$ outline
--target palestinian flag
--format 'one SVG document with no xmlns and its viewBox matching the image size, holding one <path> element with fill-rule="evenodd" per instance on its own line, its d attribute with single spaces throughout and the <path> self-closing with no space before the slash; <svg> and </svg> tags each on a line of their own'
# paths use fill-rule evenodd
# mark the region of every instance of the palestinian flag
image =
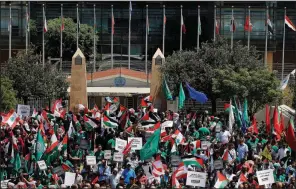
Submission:
<svg viewBox="0 0 296 189">
<path fill-rule="evenodd" d="M 145 131 L 148 132 L 155 133 L 153 132 L 160 128 L 161 125 L 160 122 L 157 122 L 153 127 L 148 129 L 148 130 Z"/>
<path fill-rule="evenodd" d="M 228 149 L 227 148 L 224 152 L 223 157 L 222 156 L 223 161 L 232 161 L 232 159 L 229 153 Z"/>
<path fill-rule="evenodd" d="M 235 188 L 238 188 L 240 184 L 241 184 L 248 181 L 246 177 L 243 173 L 241 173 L 238 181 Z"/>
<path fill-rule="evenodd" d="M 128 117 L 127 117 L 126 121 L 125 126 L 124 128 L 128 128 L 128 127 L 132 126 L 132 123 Z"/>
<path fill-rule="evenodd" d="M 118 126 L 118 123 L 115 121 L 104 115 L 103 120 L 102 118 L 103 123 L 102 121 L 104 127 L 115 128 L 119 127 Z"/>
<path fill-rule="evenodd" d="M 218 189 L 219 188 L 225 188 L 228 183 L 228 180 L 225 175 L 224 175 L 218 171 L 217 174 L 217 178 L 218 178 L 214 186 L 214 187 Z"/>
<path fill-rule="evenodd" d="M 140 122 L 143 127 L 149 127 L 154 126 L 155 123 L 156 125 L 156 120 L 152 119 L 152 117 L 150 115 L 153 113 L 149 111 L 149 112 L 146 113 L 140 120 Z"/>
<path fill-rule="evenodd" d="M 187 166 L 191 165 L 196 166 L 200 168 L 202 168 L 204 165 L 203 160 L 199 158 L 184 158 L 186 159 L 182 159 L 182 163 L 183 162 L 185 166 Z"/>
<path fill-rule="evenodd" d="M 73 120 L 76 130 L 76 131 L 80 131 L 82 129 L 81 126 L 81 125 L 76 116 L 77 115 L 73 115 Z"/>
<path fill-rule="evenodd" d="M 134 136 L 133 130 L 133 126 L 128 127 L 125 131 L 125 132 L 131 136 Z"/>
<path fill-rule="evenodd" d="M 89 130 L 89 131 L 93 129 L 93 128 L 97 128 L 98 127 L 96 123 L 85 115 L 84 115 L 83 119 L 84 118 L 85 125 L 87 130 Z"/>
<path fill-rule="evenodd" d="M 225 103 L 224 106 L 224 111 L 226 112 L 230 112 L 230 105 L 233 109 L 236 108 L 232 105 L 228 103 Z"/>
<path fill-rule="evenodd" d="M 121 105 L 120 104 L 118 115 L 117 113 L 117 117 L 120 117 L 127 113 L 127 108 L 125 106 Z"/>
<path fill-rule="evenodd" d="M 28 174 L 29 171 L 29 167 L 28 169 L 29 166 L 29 162 L 31 161 L 31 153 L 28 153 L 24 158 L 25 165 L 24 163 L 25 170 Z"/>
<path fill-rule="evenodd" d="M 72 170 L 71 166 L 65 163 L 61 163 L 63 164 L 61 165 L 63 169 L 65 172 L 69 171 L 73 171 Z"/>
<path fill-rule="evenodd" d="M 59 150 L 62 151 L 63 151 L 67 150 L 68 138 L 68 134 L 66 134 L 63 139 L 59 146 Z"/>
</svg>

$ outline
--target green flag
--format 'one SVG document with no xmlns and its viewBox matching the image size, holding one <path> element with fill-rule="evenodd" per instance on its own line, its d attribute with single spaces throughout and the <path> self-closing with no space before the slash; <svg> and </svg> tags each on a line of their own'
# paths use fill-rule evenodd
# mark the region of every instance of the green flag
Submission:
<svg viewBox="0 0 296 189">
<path fill-rule="evenodd" d="M 162 86 L 163 90 L 166 100 L 173 100 L 171 92 L 167 84 L 165 77 L 163 77 L 163 81 Z"/>
<path fill-rule="evenodd" d="M 160 128 L 154 132 L 154 133 L 147 141 L 140 151 L 140 158 L 141 160 L 145 160 L 150 158 L 159 151 L 158 150 L 158 149 L 160 137 Z"/>
<path fill-rule="evenodd" d="M 42 130 L 38 129 L 37 138 L 36 147 L 35 151 L 36 149 L 36 161 L 39 161 L 41 158 L 45 150 L 45 145 L 43 137 L 41 133 L 41 131 Z"/>
<path fill-rule="evenodd" d="M 243 119 L 248 127 L 250 124 L 248 113 L 248 103 L 246 98 L 244 99 L 243 110 Z"/>
<path fill-rule="evenodd" d="M 235 119 L 237 124 L 239 128 L 242 128 L 242 122 L 241 117 L 238 106 L 237 105 L 236 100 L 234 97 L 233 100 L 235 108 L 234 107 Z"/>
<path fill-rule="evenodd" d="M 179 97 L 178 102 L 178 108 L 181 109 L 184 107 L 185 95 L 182 85 L 182 83 L 180 83 Z"/>
<path fill-rule="evenodd" d="M 14 152 L 15 154 L 14 161 L 13 163 L 14 169 L 17 173 L 21 167 L 21 161 L 19 153 L 15 150 Z"/>
</svg>

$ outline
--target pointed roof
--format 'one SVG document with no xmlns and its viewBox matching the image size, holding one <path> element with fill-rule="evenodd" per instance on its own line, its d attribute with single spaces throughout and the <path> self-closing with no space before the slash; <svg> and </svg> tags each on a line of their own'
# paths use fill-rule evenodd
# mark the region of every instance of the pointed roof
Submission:
<svg viewBox="0 0 296 189">
<path fill-rule="evenodd" d="M 81 58 L 85 58 L 85 57 L 81 50 L 80 49 L 79 47 L 75 53 L 72 58 L 77 58 L 75 57 L 80 56 Z"/>
<path fill-rule="evenodd" d="M 153 58 L 157 58 L 159 55 L 161 58 L 165 58 L 163 54 L 159 48 L 158 48 L 154 55 L 153 54 Z"/>
</svg>

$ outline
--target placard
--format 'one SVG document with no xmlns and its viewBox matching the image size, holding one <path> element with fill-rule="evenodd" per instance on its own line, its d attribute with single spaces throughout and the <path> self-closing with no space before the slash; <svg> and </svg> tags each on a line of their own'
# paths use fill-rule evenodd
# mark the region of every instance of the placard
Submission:
<svg viewBox="0 0 296 189">
<path fill-rule="evenodd" d="M 214 163 L 214 167 L 216 170 L 221 169 L 223 169 L 223 160 L 215 160 Z"/>
<path fill-rule="evenodd" d="M 112 156 L 111 151 L 112 150 L 105 150 L 104 153 L 104 159 L 108 160 L 111 159 Z"/>
<path fill-rule="evenodd" d="M 117 112 L 115 111 L 119 108 L 118 107 L 116 104 L 112 104 L 109 109 L 110 109 L 111 114 L 112 113 Z"/>
<path fill-rule="evenodd" d="M 210 142 L 206 141 L 201 141 L 201 149 L 203 150 L 207 150 L 209 146 L 208 143 Z"/>
<path fill-rule="evenodd" d="M 172 166 L 179 166 L 179 165 L 181 161 L 181 160 L 180 156 L 175 155 L 171 155 L 171 162 Z"/>
<path fill-rule="evenodd" d="M 47 168 L 46 164 L 44 160 L 40 160 L 42 161 L 37 161 L 38 165 L 40 170 L 46 170 Z"/>
<path fill-rule="evenodd" d="M 7 188 L 7 185 L 10 180 L 11 179 L 7 180 L 2 180 L 1 183 L 1 188 Z"/>
<path fill-rule="evenodd" d="M 119 162 L 123 162 L 123 154 L 120 152 L 115 152 L 113 156 L 113 161 Z"/>
<path fill-rule="evenodd" d="M 162 123 L 162 126 L 165 127 L 172 127 L 173 125 L 173 121 L 164 121 L 166 122 Z"/>
<path fill-rule="evenodd" d="M 88 146 L 88 141 L 86 140 L 81 140 L 80 143 L 80 147 L 79 145 L 80 149 L 88 149 L 89 145 Z"/>
<path fill-rule="evenodd" d="M 272 169 L 267 169 L 269 170 L 256 171 L 256 174 L 258 179 L 259 185 L 262 185 L 271 184 L 275 182 L 274 180 L 273 171 Z"/>
<path fill-rule="evenodd" d="M 86 161 L 87 165 L 96 165 L 96 156 L 86 156 Z"/>
<path fill-rule="evenodd" d="M 61 167 L 63 166 L 60 166 L 53 168 L 53 173 L 58 174 L 56 175 L 60 176 L 65 173 L 63 168 Z"/>
<path fill-rule="evenodd" d="M 131 149 L 134 150 L 141 150 L 142 148 L 142 138 L 140 137 L 128 137 L 128 144 L 133 138 L 133 141 L 131 145 Z"/>
<path fill-rule="evenodd" d="M 115 150 L 119 151 L 123 151 L 127 144 L 127 141 L 125 140 L 121 140 L 123 139 L 116 138 L 115 149 Z"/>
<path fill-rule="evenodd" d="M 194 186 L 205 187 L 206 185 L 206 183 L 207 173 L 199 172 L 188 171 L 187 174 L 187 176 L 186 185 L 190 186 Z"/>
<path fill-rule="evenodd" d="M 17 114 L 22 116 L 26 116 L 29 117 L 30 115 L 30 106 L 28 105 L 24 105 L 18 104 L 17 109 Z"/>
<path fill-rule="evenodd" d="M 65 179 L 64 184 L 67 186 L 72 186 L 73 185 L 75 181 L 76 173 L 66 172 L 65 175 Z"/>
</svg>

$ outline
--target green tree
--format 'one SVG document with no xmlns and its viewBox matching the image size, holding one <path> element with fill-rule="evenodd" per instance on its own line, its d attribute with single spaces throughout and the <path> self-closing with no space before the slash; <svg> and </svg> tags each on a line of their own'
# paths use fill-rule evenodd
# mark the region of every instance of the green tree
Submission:
<svg viewBox="0 0 296 189">
<path fill-rule="evenodd" d="M 12 86 L 12 81 L 10 80 L 6 77 L 2 77 L 0 78 L 1 82 L 0 99 L 0 112 L 4 112 L 15 108 L 17 103 L 16 95 L 14 90 Z"/>
<path fill-rule="evenodd" d="M 255 47 L 251 47 L 248 53 L 247 47 L 242 45 L 238 42 L 233 44 L 235 45 L 232 51 L 229 42 L 225 39 L 218 37 L 215 42 L 207 42 L 202 44 L 202 48 L 198 51 L 183 51 L 175 52 L 166 58 L 166 63 L 162 65 L 161 69 L 160 69 L 167 79 L 168 84 L 170 88 L 175 96 L 178 94 L 178 87 L 180 83 L 186 81 L 190 83 L 190 85 L 196 89 L 205 93 L 212 103 L 212 111 L 216 112 L 216 100 L 224 96 L 222 91 L 218 91 L 217 87 L 214 88 L 213 84 L 217 74 L 216 71 L 227 69 L 230 65 L 236 74 L 242 67 L 247 70 L 260 70 L 264 69 L 260 55 Z"/>
<path fill-rule="evenodd" d="M 48 30 L 45 34 L 45 44 L 46 56 L 53 57 L 57 58 L 60 57 L 60 39 L 61 21 L 60 17 L 55 19 L 52 19 L 47 21 Z M 77 24 L 70 18 L 64 18 L 63 44 L 63 60 L 71 60 L 72 56 L 76 51 L 77 28 Z M 94 28 L 86 24 L 80 24 L 79 35 L 79 47 L 84 54 L 87 59 L 93 55 L 93 32 Z M 98 44 L 98 34 L 96 31 L 96 44 Z"/>
<path fill-rule="evenodd" d="M 18 98 L 23 100 L 26 105 L 30 97 L 36 98 L 36 97 L 52 99 L 61 97 L 66 98 L 68 84 L 66 80 L 66 76 L 55 68 L 57 67 L 48 63 L 45 64 L 45 68 L 43 68 L 40 55 L 35 54 L 35 48 L 30 48 L 32 49 L 28 49 L 28 54 L 26 55 L 24 50 L 18 52 L 17 56 L 16 56 L 9 60 L 6 68 L 5 73 L 8 78 L 13 81 L 13 87 L 16 92 Z"/>
</svg>

